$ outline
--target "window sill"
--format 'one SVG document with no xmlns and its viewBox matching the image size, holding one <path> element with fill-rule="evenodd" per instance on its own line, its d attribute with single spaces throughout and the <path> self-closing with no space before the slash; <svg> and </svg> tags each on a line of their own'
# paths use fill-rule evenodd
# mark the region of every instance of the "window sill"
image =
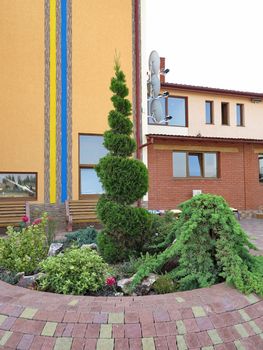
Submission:
<svg viewBox="0 0 263 350">
<path fill-rule="evenodd" d="M 149 123 L 147 124 L 152 126 L 156 126 L 160 127 L 158 126 L 172 127 L 187 128 L 189 127 L 187 126 L 176 125 L 162 124 L 153 123 Z"/>
<path fill-rule="evenodd" d="M 30 197 L 1 197 L 0 200 L 0 202 L 12 202 L 21 201 L 21 202 L 25 201 L 29 202 L 33 201 L 37 201 L 37 197 L 32 197 L 34 198 Z"/>
<path fill-rule="evenodd" d="M 211 178 L 213 177 L 173 177 L 172 179 L 176 181 L 177 180 L 194 180 L 205 181 L 207 180 L 212 181 L 210 180 L 216 181 L 222 179 L 218 177 Z M 263 186 L 263 183 L 262 184 Z"/>
</svg>

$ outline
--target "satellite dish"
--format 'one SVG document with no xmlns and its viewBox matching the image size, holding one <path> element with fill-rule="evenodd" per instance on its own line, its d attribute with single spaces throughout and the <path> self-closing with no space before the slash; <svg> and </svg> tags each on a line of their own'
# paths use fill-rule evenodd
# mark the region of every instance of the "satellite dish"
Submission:
<svg viewBox="0 0 263 350">
<path fill-rule="evenodd" d="M 158 97 L 160 93 L 160 81 L 159 77 L 155 74 L 154 73 L 151 77 L 152 94 L 154 98 Z"/>
<path fill-rule="evenodd" d="M 162 105 L 160 99 L 154 99 L 156 100 L 152 100 L 150 110 L 151 110 L 151 114 L 155 120 L 157 122 L 161 122 L 163 118 L 163 114 Z"/>
<path fill-rule="evenodd" d="M 158 75 L 160 70 L 160 57 L 156 50 L 152 51 L 149 57 L 149 69 L 150 73 Z"/>
</svg>

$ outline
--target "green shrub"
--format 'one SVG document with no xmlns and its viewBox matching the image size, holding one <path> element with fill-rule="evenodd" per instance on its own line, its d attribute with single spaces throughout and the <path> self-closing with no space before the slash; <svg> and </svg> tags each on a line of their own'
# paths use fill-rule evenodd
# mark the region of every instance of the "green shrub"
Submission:
<svg viewBox="0 0 263 350">
<path fill-rule="evenodd" d="M 97 238 L 97 242 L 99 250 L 100 253 L 106 262 L 111 263 L 117 263 L 126 259 L 129 254 L 131 253 L 126 250 L 122 250 L 121 248 L 115 240 L 110 236 L 104 233 L 104 231 L 102 231 L 98 233 Z"/>
<path fill-rule="evenodd" d="M 144 255 L 142 255 L 136 258 L 136 257 L 131 256 L 128 261 L 124 261 L 122 264 L 118 265 L 117 270 L 118 276 L 119 274 L 121 278 L 126 277 L 130 277 L 135 274 L 140 266 L 146 263 L 149 258 L 151 259 L 152 257 L 147 253 Z"/>
<path fill-rule="evenodd" d="M 42 217 L 40 223 L 36 225 L 31 225 L 18 232 L 14 227 L 8 227 L 7 232 L 7 237 L 0 238 L 0 267 L 15 272 L 25 272 L 25 274 L 31 274 L 37 269 L 39 262 L 47 256 L 48 248 L 46 233 L 47 222 L 48 220 L 46 212 Z"/>
<path fill-rule="evenodd" d="M 65 247 L 67 247 L 73 244 L 79 247 L 85 244 L 89 244 L 94 243 L 96 242 L 97 234 L 97 232 L 95 228 L 91 226 L 89 226 L 89 227 L 77 230 L 77 231 L 72 232 L 65 235 L 66 236 L 66 240 L 64 242 Z"/>
<path fill-rule="evenodd" d="M 65 294 L 74 294 L 79 295 L 97 291 L 105 285 L 105 281 L 108 270 L 108 266 L 96 252 L 88 248 L 85 249 L 73 248 L 65 251 L 65 252 L 53 257 L 49 257 L 40 264 L 41 271 L 46 274 L 39 279 L 39 289 Z"/>
<path fill-rule="evenodd" d="M 150 215 L 144 208 L 137 208 L 120 204 L 109 200 L 106 196 L 102 195 L 97 206 L 97 211 L 99 216 L 104 218 L 104 222 L 107 222 L 104 232 L 104 234 L 112 238 L 110 241 L 114 241 L 114 245 L 119 247 L 122 252 L 138 255 L 142 250 L 143 246 L 148 240 L 150 236 L 150 232 L 149 228 L 150 224 Z M 124 258 L 128 259 L 128 255 L 121 254 Z"/>
<path fill-rule="evenodd" d="M 151 237 L 144 247 L 144 250 L 153 253 L 157 253 L 161 251 L 174 241 L 175 237 L 175 232 L 174 228 L 177 220 L 172 212 L 166 211 L 164 216 L 155 215 L 151 215 L 150 235 Z"/>
<path fill-rule="evenodd" d="M 166 264 L 171 260 L 178 261 L 177 266 L 169 273 L 172 278 L 178 282 L 178 290 L 184 290 L 209 286 L 213 284 L 224 280 L 233 285 L 241 291 L 245 293 L 249 293 L 253 292 L 263 295 L 263 270 L 260 266 L 260 259 L 250 254 L 248 249 L 256 249 L 237 221 L 229 207 L 222 197 L 208 194 L 201 194 L 181 204 L 182 213 L 176 223 L 175 228 L 176 242 L 159 254 L 140 267 L 133 282 L 133 288 L 137 284 L 152 271 L 161 271 Z"/>
<path fill-rule="evenodd" d="M 19 282 L 19 276 L 18 278 L 17 273 L 9 271 L 3 270 L 4 271 L 0 271 L 0 280 L 4 281 L 5 282 L 13 285 L 17 284 L 18 280 Z"/>
<path fill-rule="evenodd" d="M 107 261 L 114 261 L 115 257 L 119 261 L 127 258 L 126 254 L 140 253 L 144 244 L 149 237 L 150 216 L 146 210 L 142 208 L 137 208 L 130 206 L 140 199 L 148 191 L 148 174 L 146 166 L 137 159 L 131 159 L 132 155 L 136 148 L 136 143 L 132 136 L 132 124 L 130 119 L 131 111 L 131 102 L 126 98 L 128 95 L 128 90 L 124 73 L 121 70 L 117 58 L 115 64 L 115 77 L 112 78 L 110 88 L 114 95 L 111 98 L 114 108 L 109 114 L 108 118 L 109 126 L 112 128 L 104 133 L 104 146 L 109 150 L 109 154 L 102 158 L 96 168 L 97 173 L 106 193 L 100 197 L 97 207 L 97 213 L 104 227 L 104 232 L 100 239 L 100 248 L 103 255 Z M 118 248 L 120 253 L 116 254 Z"/>
<path fill-rule="evenodd" d="M 176 290 L 176 286 L 172 278 L 167 274 L 160 276 L 153 285 L 153 288 L 156 293 L 159 294 L 171 293 L 175 291 Z"/>
</svg>

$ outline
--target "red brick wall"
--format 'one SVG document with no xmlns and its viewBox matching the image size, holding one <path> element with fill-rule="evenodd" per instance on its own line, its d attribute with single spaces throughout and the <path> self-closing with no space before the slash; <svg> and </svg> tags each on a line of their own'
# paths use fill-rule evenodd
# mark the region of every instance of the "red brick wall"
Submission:
<svg viewBox="0 0 263 350">
<path fill-rule="evenodd" d="M 172 151 L 168 150 L 155 150 L 153 145 L 148 146 L 149 190 L 149 200 L 148 205 L 149 209 L 169 209 L 176 208 L 178 204 L 192 197 L 192 193 L 193 189 L 201 189 L 203 193 L 211 193 L 223 196 L 232 208 L 234 207 L 240 210 L 257 209 L 263 205 L 263 185 L 258 182 L 258 156 L 254 151 L 252 144 L 219 143 L 217 142 L 211 143 L 196 141 L 176 141 L 176 145 L 202 145 L 218 147 L 222 146 L 227 147 L 234 147 L 238 148 L 238 152 L 220 152 L 218 161 L 219 165 L 219 178 L 215 179 L 179 179 L 173 178 L 172 157 Z M 163 140 L 161 144 L 169 144 L 170 141 Z"/>
</svg>

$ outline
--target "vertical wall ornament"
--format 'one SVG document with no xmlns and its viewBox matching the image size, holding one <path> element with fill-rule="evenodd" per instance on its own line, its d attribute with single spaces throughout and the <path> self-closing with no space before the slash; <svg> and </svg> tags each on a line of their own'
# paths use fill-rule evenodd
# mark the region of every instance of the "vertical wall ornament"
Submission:
<svg viewBox="0 0 263 350">
<path fill-rule="evenodd" d="M 71 163 L 71 145 L 71 124 L 71 109 L 71 46 L 71 14 L 72 8 L 71 0 L 45 0 L 45 161 L 45 177 L 44 182 L 45 202 L 52 204 L 62 202 L 71 197 Z"/>
</svg>

